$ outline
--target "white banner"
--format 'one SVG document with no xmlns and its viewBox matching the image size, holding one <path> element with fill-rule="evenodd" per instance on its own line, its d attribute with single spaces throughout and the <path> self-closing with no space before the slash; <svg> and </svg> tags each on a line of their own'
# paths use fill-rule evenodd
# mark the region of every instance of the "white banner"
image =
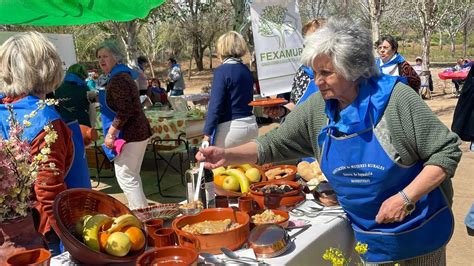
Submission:
<svg viewBox="0 0 474 266">
<path fill-rule="evenodd" d="M 255 52 L 259 83 L 262 96 L 274 95 L 290 91 L 294 75 L 300 65 L 300 58 L 303 48 L 303 38 L 301 34 L 301 21 L 298 8 L 295 0 L 255 0 L 251 5 L 252 28 L 255 46 Z"/>
<path fill-rule="evenodd" d="M 69 34 L 59 34 L 41 33 L 48 38 L 48 40 L 52 42 L 56 49 L 63 63 L 63 67 L 65 71 L 66 69 L 77 62 L 74 42 L 73 35 Z M 0 45 L 12 36 L 20 32 L 0 32 Z"/>
</svg>

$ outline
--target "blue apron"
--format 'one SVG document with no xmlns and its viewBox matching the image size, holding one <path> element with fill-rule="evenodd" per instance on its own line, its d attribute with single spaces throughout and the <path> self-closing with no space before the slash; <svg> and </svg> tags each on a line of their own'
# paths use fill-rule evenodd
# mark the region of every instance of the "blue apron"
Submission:
<svg viewBox="0 0 474 266">
<path fill-rule="evenodd" d="M 116 114 L 107 104 L 106 101 L 106 90 L 104 89 L 99 89 L 100 114 L 101 118 L 104 137 L 105 140 L 105 138 L 109 129 L 111 126 Z M 101 145 L 105 154 L 109 161 L 113 161 L 117 155 L 117 154 L 114 150 L 110 149 L 105 146 L 105 143 Z M 121 132 L 119 132 L 119 136 L 117 137 L 121 138 Z"/>
<path fill-rule="evenodd" d="M 67 125 L 73 131 L 74 157 L 72 163 L 65 176 L 64 180 L 68 188 L 91 188 L 89 172 L 87 163 L 85 159 L 85 151 L 81 132 L 76 120 L 76 125 Z M 24 128 L 24 132 L 22 137 L 30 143 L 34 140 L 39 133 L 43 130 L 44 126 L 58 119 L 62 119 L 53 106 L 45 106 L 44 109 L 37 110 L 37 115 L 30 119 L 31 125 Z M 23 120 L 24 116 L 29 114 L 34 110 L 35 110 L 40 99 L 35 96 L 27 96 L 16 102 L 8 104 L 12 106 L 17 118 L 20 122 Z M 5 104 L 0 104 L 0 118 L 3 121 L 7 121 L 9 114 Z M 9 123 L 2 123 L 2 134 L 4 138 L 8 138 L 9 134 Z M 75 128 L 77 125 L 77 131 Z"/>
<path fill-rule="evenodd" d="M 138 73 L 130 68 L 122 64 L 116 64 L 112 69 L 110 73 L 103 84 L 100 85 L 104 87 L 99 88 L 99 94 L 100 112 L 104 137 L 105 138 L 109 129 L 112 125 L 112 123 L 116 115 L 116 113 L 107 105 L 106 98 L 106 89 L 104 88 L 110 79 L 116 75 L 120 73 L 128 73 L 134 80 L 138 77 Z M 117 155 L 116 151 L 111 149 L 107 148 L 104 143 L 102 146 L 104 152 L 109 161 L 113 161 Z M 123 133 L 119 131 L 118 138 L 122 138 Z"/>
<path fill-rule="evenodd" d="M 340 204 L 347 213 L 354 231 L 356 240 L 368 245 L 368 251 L 362 258 L 368 262 L 375 263 L 392 262 L 417 257 L 437 250 L 445 245 L 451 237 L 453 231 L 454 219 L 446 200 L 439 187 L 422 197 L 416 204 L 416 209 L 401 222 L 378 224 L 374 220 L 383 202 L 403 189 L 419 174 L 423 167 L 423 163 L 419 162 L 411 166 L 402 166 L 392 161 L 378 141 L 372 127 L 357 133 L 338 138 L 332 135 L 332 129 L 327 129 L 322 147 L 321 169 L 335 190 Z"/>
<path fill-rule="evenodd" d="M 83 138 L 78 121 L 76 120 L 67 123 L 68 128 L 73 132 L 72 137 L 74 148 L 74 154 L 73 161 L 66 173 L 65 182 L 68 188 L 92 188 L 90 178 L 88 166 L 85 154 L 85 148 Z"/>
</svg>

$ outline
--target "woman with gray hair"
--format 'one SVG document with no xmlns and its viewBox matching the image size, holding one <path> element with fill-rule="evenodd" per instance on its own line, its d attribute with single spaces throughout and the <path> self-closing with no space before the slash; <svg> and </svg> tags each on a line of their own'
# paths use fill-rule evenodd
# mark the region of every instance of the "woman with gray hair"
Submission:
<svg viewBox="0 0 474 266">
<path fill-rule="evenodd" d="M 345 19 L 329 19 L 328 23 L 305 40 L 305 46 L 302 56 L 302 63 L 313 68 L 315 75 L 315 81 L 320 91 L 312 96 L 300 107 L 289 114 L 284 124 L 253 142 L 229 149 L 211 147 L 201 150 L 195 157 L 200 161 L 204 161 L 209 169 L 229 164 L 251 162 L 260 164 L 298 158 L 304 156 L 315 156 L 320 163 L 322 171 L 335 190 L 339 203 L 346 212 L 354 230 L 356 240 L 368 245 L 368 251 L 362 258 L 365 262 L 374 264 L 431 265 L 445 265 L 445 246 L 452 235 L 454 222 L 450 206 L 453 192 L 450 179 L 454 174 L 461 155 L 459 139 L 436 117 L 415 91 L 411 90 L 396 77 L 379 74 L 372 51 L 370 31 L 358 23 Z"/>
<path fill-rule="evenodd" d="M 40 101 L 44 100 L 45 95 L 55 90 L 63 80 L 64 72 L 62 68 L 62 62 L 52 43 L 39 33 L 35 32 L 28 32 L 11 36 L 0 48 L 0 79 L 1 83 L 0 108 L 0 124 L 3 138 L 8 139 L 10 126 L 8 119 L 10 115 L 8 107 L 12 107 L 17 119 L 21 122 L 25 116 L 35 112 L 35 116 L 29 119 L 30 125 L 24 128 L 23 136 L 31 146 L 30 151 L 31 155 L 36 156 L 46 144 L 45 138 L 47 134 L 43 128 L 50 123 L 57 134 L 57 139 L 50 147 L 50 153 L 44 165 L 54 165 L 55 170 L 47 167 L 40 167 L 38 172 L 37 179 L 34 184 L 34 208 L 38 211 L 34 215 L 39 214 L 39 217 L 34 217 L 39 221 L 38 230 L 44 237 L 52 254 L 56 255 L 60 253 L 58 231 L 56 220 L 53 214 L 53 203 L 56 196 L 67 188 L 65 180 L 68 171 L 72 164 L 74 151 L 72 138 L 72 134 L 68 127 L 61 119 L 60 115 L 55 111 L 54 106 L 46 106 L 42 108 L 38 108 Z M 4 241 L 0 240 L 1 247 Z"/>
<path fill-rule="evenodd" d="M 140 174 L 141 167 L 148 140 L 151 135 L 151 129 L 148 121 L 142 109 L 139 97 L 139 92 L 134 81 L 138 73 L 122 63 L 122 55 L 121 51 L 114 41 L 105 41 L 96 49 L 96 55 L 99 61 L 100 68 L 104 71 L 106 77 L 99 92 L 100 109 L 104 134 L 105 137 L 103 147 L 109 159 L 114 162 L 115 174 L 119 185 L 123 191 L 128 201 L 129 208 L 134 209 L 147 207 L 147 200 L 143 190 Z M 119 138 L 127 143 L 122 148 L 120 152 L 114 149 Z"/>
</svg>

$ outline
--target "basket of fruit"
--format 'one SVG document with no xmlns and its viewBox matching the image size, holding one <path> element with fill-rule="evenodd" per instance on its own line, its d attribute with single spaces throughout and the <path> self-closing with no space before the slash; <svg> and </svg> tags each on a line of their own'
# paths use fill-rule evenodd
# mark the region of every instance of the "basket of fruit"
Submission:
<svg viewBox="0 0 474 266">
<path fill-rule="evenodd" d="M 214 179 L 215 187 L 215 191 L 216 195 L 219 195 L 233 197 L 239 197 L 249 192 L 250 185 L 257 182 L 266 181 L 266 177 L 263 170 L 259 166 L 255 165 L 247 164 L 242 164 L 240 165 L 230 165 L 226 167 L 220 167 L 212 170 Z"/>
<path fill-rule="evenodd" d="M 66 249 L 74 259 L 81 263 L 88 264 L 97 264 L 128 263 L 133 262 L 144 252 L 146 239 L 142 223 L 126 206 L 116 199 L 104 193 L 88 189 L 70 189 L 60 193 L 56 198 L 53 205 L 53 211 L 59 230 L 58 235 L 62 241 Z"/>
</svg>

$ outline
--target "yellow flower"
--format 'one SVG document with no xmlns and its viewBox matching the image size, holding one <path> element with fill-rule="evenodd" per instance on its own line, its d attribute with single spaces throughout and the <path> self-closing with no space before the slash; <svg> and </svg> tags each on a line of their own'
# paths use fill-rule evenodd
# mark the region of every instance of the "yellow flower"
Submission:
<svg viewBox="0 0 474 266">
<path fill-rule="evenodd" d="M 23 120 L 23 123 L 25 127 L 27 127 L 31 126 L 31 122 L 27 120 Z"/>
<path fill-rule="evenodd" d="M 357 242 L 355 249 L 356 252 L 361 255 L 365 254 L 368 250 L 368 244 L 360 243 L 362 242 Z"/>
<path fill-rule="evenodd" d="M 51 149 L 49 147 L 45 147 L 41 149 L 41 154 L 46 155 L 50 154 L 51 153 Z"/>
</svg>

